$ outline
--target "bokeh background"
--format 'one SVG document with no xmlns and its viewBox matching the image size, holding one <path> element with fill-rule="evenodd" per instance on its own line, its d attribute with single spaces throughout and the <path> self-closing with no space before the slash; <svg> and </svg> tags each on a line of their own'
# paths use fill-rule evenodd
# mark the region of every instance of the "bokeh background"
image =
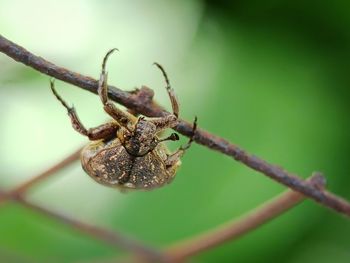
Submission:
<svg viewBox="0 0 350 263">
<path fill-rule="evenodd" d="M 155 60 L 165 67 L 181 103 L 181 117 L 191 121 L 196 114 L 201 127 L 226 138 L 260 157 L 305 177 L 315 170 L 323 171 L 327 177 L 329 189 L 349 199 L 349 132 L 350 4 L 345 1 L 226 1 L 162 1 L 158 0 L 138 1 L 43 1 L 0 0 L 0 32 L 6 37 L 56 64 L 98 78 L 101 60 L 106 51 L 115 46 L 121 50 L 109 60 L 109 82 L 125 90 L 131 90 L 144 84 L 154 89 L 156 101 L 170 109 L 162 75 L 151 65 Z M 125 194 L 96 184 L 82 170 L 78 162 L 33 189 L 29 195 L 30 200 L 84 221 L 122 231 L 149 244 L 163 246 L 212 228 L 246 212 L 283 191 L 284 187 L 224 156 L 195 144 L 183 159 L 183 164 L 173 184 L 151 192 L 133 192 Z M 2 189 L 9 189 L 49 167 L 88 141 L 72 129 L 65 111 L 49 91 L 49 78 L 0 54 L 0 185 Z M 346 219 L 307 200 L 292 210 L 237 241 L 227 243 L 193 258 L 190 262 L 350 262 L 350 224 Z M 13 203 L 7 203 L 0 206 L 0 262 L 99 262 L 116 258 L 124 253 Z M 56 87 L 67 101 L 74 104 L 86 127 L 95 126 L 107 120 L 97 96 L 57 80 Z M 180 142 L 168 145 L 174 150 Z"/>
</svg>

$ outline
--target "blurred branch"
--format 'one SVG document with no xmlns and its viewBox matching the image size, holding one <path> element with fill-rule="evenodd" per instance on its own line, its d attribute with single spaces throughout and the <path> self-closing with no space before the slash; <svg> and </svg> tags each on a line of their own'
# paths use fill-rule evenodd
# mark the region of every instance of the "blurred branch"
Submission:
<svg viewBox="0 0 350 263">
<path fill-rule="evenodd" d="M 27 200 L 22 196 L 14 195 L 15 191 L 8 193 L 0 192 L 0 198 L 17 202 L 26 207 L 32 210 L 59 221 L 95 238 L 103 241 L 113 246 L 125 248 L 127 250 L 135 253 L 137 262 L 166 262 L 170 263 L 181 262 L 189 257 L 219 245 L 225 242 L 234 240 L 247 233 L 252 231 L 263 224 L 282 214 L 302 201 L 306 197 L 301 194 L 291 190 L 285 192 L 238 219 L 213 229 L 205 233 L 177 243 L 167 248 L 163 252 L 145 245 L 137 241 L 115 232 L 81 222 L 67 217 L 61 214 L 49 210 L 41 206 L 35 204 Z M 307 182 L 310 186 L 318 189 L 322 191 L 325 185 L 324 177 L 316 172 Z M 131 262 L 127 259 L 126 262 Z"/>
<path fill-rule="evenodd" d="M 147 260 L 151 260 L 151 262 L 163 262 L 162 254 L 156 250 L 137 241 L 118 233 L 111 231 L 92 225 L 87 224 L 77 220 L 72 219 L 56 212 L 51 211 L 41 206 L 35 204 L 27 200 L 23 196 L 17 195 L 13 195 L 9 193 L 0 192 L 0 197 L 4 200 L 10 200 L 15 201 L 24 206 L 32 210 L 54 219 L 71 227 L 95 238 L 103 241 L 115 247 L 119 248 L 123 248 L 134 253 L 143 259 Z"/>
<path fill-rule="evenodd" d="M 49 210 L 41 206 L 35 204 L 27 200 L 24 196 L 29 189 L 40 182 L 79 159 L 82 148 L 81 146 L 80 148 L 58 163 L 54 165 L 45 171 L 30 179 L 7 193 L 0 191 L 0 204 L 5 201 L 15 201 L 32 210 L 59 221 L 76 229 L 93 237 L 106 242 L 114 246 L 134 252 L 140 259 L 152 262 L 165 262 L 161 257 L 161 253 L 156 250 L 145 245 L 137 241 L 128 238 L 118 233 L 114 232 L 78 221 L 67 217 L 61 214 Z"/>
<path fill-rule="evenodd" d="M 30 180 L 18 186 L 15 191 L 16 194 L 22 194 L 25 192 L 34 185 L 46 179 L 53 174 L 63 168 L 67 166 L 75 161 L 79 159 L 82 148 L 80 148 L 57 164 L 53 166 L 44 172 L 35 177 L 34 177 Z"/>
<path fill-rule="evenodd" d="M 164 250 L 167 256 L 177 262 L 181 261 L 191 256 L 195 255 L 228 241 L 232 241 L 257 228 L 270 220 L 275 218 L 292 208 L 305 199 L 305 196 L 297 192 L 288 189 L 287 191 L 267 202 L 238 219 L 231 222 L 228 222 L 207 232 L 194 237 L 190 237 L 188 240 L 180 241 Z M 312 187 L 314 187 L 322 191 L 325 186 L 325 181 L 323 176 L 316 172 L 307 182 Z"/>
<path fill-rule="evenodd" d="M 63 168 L 69 165 L 75 161 L 79 159 L 82 148 L 81 146 L 80 148 L 58 163 L 51 167 L 45 171 L 38 175 L 18 186 L 13 190 L 11 191 L 11 195 L 16 196 L 22 195 L 26 192 L 32 187 L 42 181 L 46 179 Z M 0 203 L 2 201 L 0 196 Z"/>
<path fill-rule="evenodd" d="M 194 138 L 196 142 L 214 150 L 218 151 L 232 157 L 236 160 L 243 163 L 249 167 L 266 175 L 276 181 L 294 190 L 303 194 L 321 204 L 345 215 L 350 216 L 350 204 L 345 200 L 327 191 L 321 191 L 311 186 L 305 181 L 297 176 L 288 172 L 277 166 L 270 164 L 263 160 L 247 152 L 226 140 L 201 129 L 198 129 Z M 45 74 L 80 87 L 96 94 L 97 92 L 97 80 L 91 78 L 71 71 L 65 68 L 59 67 L 48 61 L 31 53 L 23 48 L 0 35 L 0 51 L 12 58 Z M 137 93 L 129 93 L 109 85 L 109 97 L 113 100 L 125 106 L 133 111 L 149 116 L 162 116 L 170 114 L 153 102 L 145 103 L 145 101 L 140 99 Z M 183 120 L 179 120 L 178 124 L 174 129 L 185 136 L 190 136 L 192 131 L 191 124 Z"/>
</svg>

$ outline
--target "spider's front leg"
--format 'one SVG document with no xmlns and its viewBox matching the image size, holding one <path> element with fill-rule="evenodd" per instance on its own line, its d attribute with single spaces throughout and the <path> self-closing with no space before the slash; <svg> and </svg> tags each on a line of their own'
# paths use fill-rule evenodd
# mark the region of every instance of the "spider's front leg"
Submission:
<svg viewBox="0 0 350 263">
<path fill-rule="evenodd" d="M 165 79 L 166 85 L 166 89 L 168 93 L 171 102 L 172 108 L 173 113 L 163 117 L 155 118 L 151 118 L 147 121 L 154 123 L 157 128 L 157 132 L 161 131 L 167 128 L 173 128 L 177 124 L 179 112 L 179 104 L 177 99 L 173 88 L 171 88 L 170 82 L 168 77 L 164 69 L 160 64 L 156 63 L 154 63 L 161 71 Z"/>
<path fill-rule="evenodd" d="M 117 123 L 113 122 L 106 123 L 94 128 L 86 129 L 85 127 L 80 120 L 78 116 L 74 107 L 69 107 L 67 103 L 60 96 L 55 89 L 54 84 L 54 79 L 51 79 L 50 84 L 51 89 L 56 98 L 58 99 L 67 110 L 69 116 L 71 120 L 72 126 L 76 131 L 83 135 L 88 137 L 91 140 L 96 140 L 105 139 L 116 136 L 117 131 L 120 127 Z"/>
<path fill-rule="evenodd" d="M 179 114 L 179 104 L 173 88 L 171 88 L 169 79 L 167 75 L 167 74 L 164 69 L 160 64 L 155 62 L 154 65 L 156 65 L 161 71 L 165 79 L 167 85 L 166 86 L 167 91 L 170 99 L 171 101 L 173 113 L 177 118 Z"/>
<path fill-rule="evenodd" d="M 122 126 L 126 128 L 127 130 L 131 132 L 136 121 L 136 117 L 131 114 L 116 107 L 108 98 L 108 87 L 107 82 L 108 74 L 105 69 L 108 57 L 116 50 L 118 49 L 115 48 L 108 51 L 103 60 L 102 66 L 102 70 L 100 76 L 100 78 L 98 84 L 98 93 L 101 100 L 104 106 L 104 110 L 115 120 Z"/>
</svg>

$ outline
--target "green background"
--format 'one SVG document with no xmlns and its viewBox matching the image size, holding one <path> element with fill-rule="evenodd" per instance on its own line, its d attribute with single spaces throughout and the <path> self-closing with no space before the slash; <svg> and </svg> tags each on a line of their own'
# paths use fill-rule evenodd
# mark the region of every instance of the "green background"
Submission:
<svg viewBox="0 0 350 263">
<path fill-rule="evenodd" d="M 109 60 L 109 83 L 127 91 L 145 84 L 155 90 L 155 100 L 170 110 L 170 103 L 165 91 L 162 75 L 151 65 L 155 60 L 165 67 L 181 104 L 180 116 L 190 121 L 197 114 L 200 127 L 223 137 L 270 162 L 277 164 L 305 178 L 315 170 L 323 171 L 327 177 L 329 189 L 350 200 L 348 164 L 349 132 L 350 4 L 345 1 L 159 1 L 155 0 L 143 1 L 12 1 L 0 0 L 0 34 L 56 64 L 98 78 L 101 60 L 107 49 L 118 47 L 120 51 Z M 90 223 L 122 231 L 149 244 L 165 246 L 181 239 L 195 235 L 237 217 L 282 192 L 285 188 L 225 156 L 198 145 L 194 145 L 183 158 L 183 164 L 173 184 L 155 191 L 123 193 L 98 185 L 83 172 L 78 162 L 29 191 L 29 199 L 51 209 Z M 0 185 L 2 189 L 9 189 L 49 167 L 88 141 L 73 130 L 64 109 L 53 97 L 49 89 L 49 78 L 0 54 L 0 167 Z M 237 241 L 229 242 L 192 258 L 189 262 L 350 262 L 350 225 L 347 219 L 310 201 L 306 202 Z M 12 203 L 7 203 L 0 206 L 0 262 L 102 262 L 115 259 L 123 253 L 54 221 Z M 90 128 L 108 120 L 97 96 L 57 80 L 56 87 L 65 99 L 75 106 L 83 122 Z M 169 148 L 176 149 L 185 139 L 178 143 L 170 143 Z"/>
</svg>

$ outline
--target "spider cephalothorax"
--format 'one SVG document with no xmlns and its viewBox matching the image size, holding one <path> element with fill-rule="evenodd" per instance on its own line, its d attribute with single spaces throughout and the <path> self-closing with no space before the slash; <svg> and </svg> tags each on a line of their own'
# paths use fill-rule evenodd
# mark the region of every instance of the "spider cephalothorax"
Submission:
<svg viewBox="0 0 350 263">
<path fill-rule="evenodd" d="M 178 135 L 174 133 L 167 138 L 161 139 L 157 136 L 160 132 L 168 128 L 172 128 L 177 125 L 179 109 L 178 102 L 164 70 L 158 63 L 154 63 L 162 72 L 165 78 L 167 84 L 166 88 L 171 101 L 173 112 L 164 117 L 154 118 L 137 117 L 126 111 L 119 109 L 108 99 L 106 63 L 109 56 L 116 49 L 112 49 L 105 55 L 102 65 L 102 70 L 99 81 L 98 89 L 98 93 L 103 105 L 104 109 L 114 120 L 94 128 L 86 129 L 79 119 L 74 107 L 69 107 L 65 101 L 58 95 L 54 87 L 54 80 L 51 81 L 51 88 L 54 94 L 67 110 L 74 129 L 83 135 L 87 136 L 92 142 L 85 147 L 81 154 L 82 167 L 95 181 L 108 186 L 133 189 L 149 189 L 159 187 L 170 182 L 174 178 L 177 169 L 181 163 L 180 158 L 190 146 L 193 140 L 196 129 L 196 118 L 193 127 L 193 133 L 188 143 L 171 154 L 163 142 L 167 140 L 175 141 L 179 139 Z"/>
</svg>

